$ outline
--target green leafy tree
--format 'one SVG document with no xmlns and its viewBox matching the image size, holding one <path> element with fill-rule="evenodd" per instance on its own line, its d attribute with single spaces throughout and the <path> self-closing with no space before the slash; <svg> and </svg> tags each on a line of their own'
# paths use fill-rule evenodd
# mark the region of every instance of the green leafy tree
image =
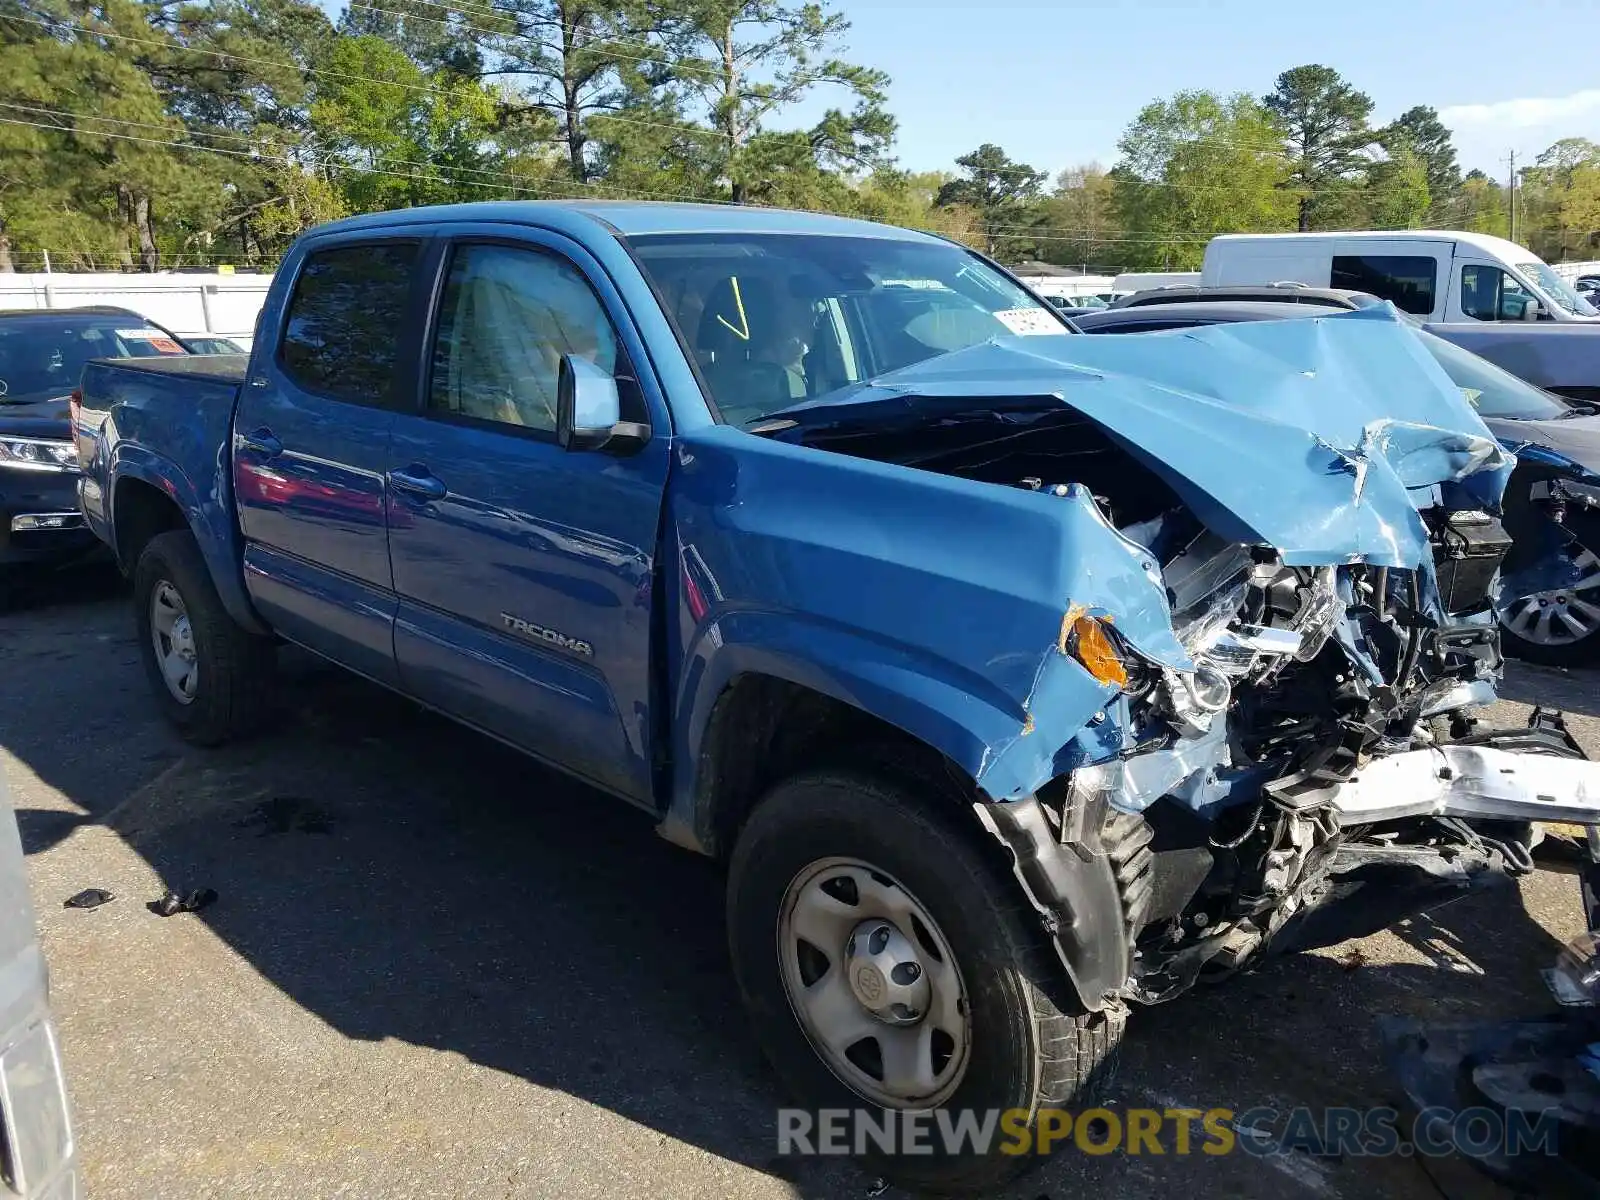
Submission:
<svg viewBox="0 0 1600 1200">
<path fill-rule="evenodd" d="M 1532 166 L 1522 172 L 1518 197 L 1518 239 L 1548 261 L 1593 257 L 1600 232 L 1600 213 L 1596 212 L 1596 194 L 1600 181 L 1600 146 L 1590 139 L 1574 137 L 1559 140 L 1539 155 Z"/>
<path fill-rule="evenodd" d="M 1376 229 L 1402 229 L 1420 227 L 1429 209 L 1431 192 L 1429 184 L 1427 162 L 1402 140 L 1391 148 L 1387 158 L 1369 167 L 1366 188 L 1368 219 L 1365 223 Z"/>
<path fill-rule="evenodd" d="M 812 159 L 820 170 L 870 172 L 883 164 L 896 124 L 885 108 L 887 74 L 837 58 L 836 50 L 849 28 L 848 20 L 816 3 L 786 4 L 779 0 L 690 0 L 660 21 L 669 59 L 668 75 L 690 110 L 700 110 L 717 136 L 721 170 L 733 201 L 742 203 L 753 191 L 772 190 L 783 183 L 771 173 L 791 168 L 793 142 L 752 144 L 779 115 L 823 89 L 842 94 L 848 107 L 830 107 L 804 135 Z"/>
<path fill-rule="evenodd" d="M 1263 103 L 1277 120 L 1291 168 L 1286 184 L 1298 195 L 1298 228 L 1306 232 L 1316 223 L 1319 199 L 1362 171 L 1365 161 L 1364 153 L 1376 139 L 1367 124 L 1374 102 L 1347 82 L 1331 67 L 1307 64 L 1282 73 Z"/>
<path fill-rule="evenodd" d="M 1465 230 L 1503 237 L 1508 236 L 1508 216 L 1504 189 L 1498 181 L 1490 178 L 1482 170 L 1474 169 L 1466 174 L 1462 182 L 1458 204 L 1453 211 L 1452 221 Z"/>
<path fill-rule="evenodd" d="M 1055 191 L 1041 204 L 1041 227 L 1039 254 L 1045 261 L 1061 264 L 1087 266 L 1091 264 L 1118 261 L 1120 224 L 1115 205 L 1115 184 L 1105 169 L 1097 162 L 1066 169 L 1057 176 Z"/>
<path fill-rule="evenodd" d="M 500 156 L 488 149 L 497 113 L 495 100 L 476 80 L 440 72 L 429 85 L 417 65 L 397 48 L 375 36 L 342 39 L 327 58 L 328 74 L 319 82 L 309 115 L 318 142 L 332 151 L 326 169 L 333 169 L 347 206 L 355 212 L 461 200 L 504 197 L 515 184 L 502 184 Z"/>
<path fill-rule="evenodd" d="M 422 71 L 449 70 L 461 75 L 476 75 L 484 69 L 484 41 L 512 29 L 512 21 L 498 12 L 500 0 L 492 4 L 475 0 L 466 0 L 458 7 L 432 0 L 345 0 L 345 8 L 338 31 L 348 38 L 375 37 L 398 49 Z"/>
<path fill-rule="evenodd" d="M 492 41 L 496 54 L 483 73 L 517 85 L 521 100 L 541 108 L 554 118 L 572 179 L 581 183 L 595 177 L 597 152 L 589 118 L 609 114 L 619 118 L 612 128 L 620 129 L 630 107 L 635 110 L 632 121 L 647 119 L 637 110 L 648 107 L 648 94 L 666 78 L 666 50 L 649 36 L 658 32 L 645 8 L 617 0 L 515 0 L 497 10 L 497 19 L 511 27 Z"/>
<path fill-rule="evenodd" d="M 1037 232 L 1042 217 L 1038 205 L 1047 176 L 1031 166 L 1012 160 L 999 146 L 988 142 L 955 160 L 963 176 L 945 182 L 934 199 L 939 207 L 963 206 L 975 213 L 986 253 L 1010 261 L 1035 252 L 1036 240 L 1030 233 Z"/>
<path fill-rule="evenodd" d="M 1402 144 L 1420 159 L 1424 167 L 1431 206 L 1439 209 L 1455 199 L 1461 185 L 1461 174 L 1451 133 L 1439 120 L 1437 111 L 1433 107 L 1419 105 L 1408 110 L 1377 133 L 1378 141 L 1392 154 Z"/>
<path fill-rule="evenodd" d="M 1292 170 L 1281 150 L 1281 135 L 1272 112 L 1246 93 L 1224 97 L 1209 91 L 1186 91 L 1146 106 L 1118 141 L 1122 157 L 1111 173 L 1114 207 L 1123 229 L 1124 254 L 1130 265 L 1144 268 L 1196 269 L 1210 238 L 1223 232 L 1279 232 L 1293 225 L 1297 199 L 1285 186 Z"/>
</svg>

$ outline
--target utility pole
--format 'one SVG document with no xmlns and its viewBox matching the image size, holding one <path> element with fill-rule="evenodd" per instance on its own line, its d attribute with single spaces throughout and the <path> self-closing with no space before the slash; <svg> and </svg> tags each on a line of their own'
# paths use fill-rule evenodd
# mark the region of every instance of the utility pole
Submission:
<svg viewBox="0 0 1600 1200">
<path fill-rule="evenodd" d="M 1515 153 L 1514 149 L 1509 152 L 1509 231 L 1508 241 L 1516 242 L 1516 180 Z"/>
</svg>

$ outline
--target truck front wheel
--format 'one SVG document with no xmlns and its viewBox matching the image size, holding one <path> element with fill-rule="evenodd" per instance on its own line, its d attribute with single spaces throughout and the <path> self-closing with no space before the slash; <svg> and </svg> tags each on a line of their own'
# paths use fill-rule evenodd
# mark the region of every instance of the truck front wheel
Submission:
<svg viewBox="0 0 1600 1200">
<path fill-rule="evenodd" d="M 887 1153 L 868 1142 L 873 1167 L 910 1187 L 983 1192 L 1019 1172 L 1031 1160 L 1032 1132 L 1043 1108 L 1085 1108 L 1109 1078 L 1122 1028 L 1122 1014 L 1085 1011 L 1053 954 L 1041 944 L 1032 913 L 1013 884 L 958 827 L 959 817 L 919 801 L 910 788 L 861 776 L 829 772 L 804 775 L 780 784 L 756 807 L 740 836 L 731 863 L 727 910 L 734 970 L 764 1049 L 781 1078 L 815 1117 L 820 1109 L 857 1109 L 852 1119 L 883 1128 L 887 1111 L 952 1110 L 920 1148 L 903 1143 Z M 987 1146 L 945 1143 L 939 1128 L 959 1128 L 965 1119 L 994 1130 Z M 843 1137 L 853 1146 L 860 1135 L 851 1124 Z"/>
<path fill-rule="evenodd" d="M 184 529 L 154 536 L 139 555 L 133 574 L 136 627 L 142 660 L 163 713 L 186 740 L 204 746 L 216 745 L 254 728 L 266 710 L 274 658 L 273 644 L 239 627 L 223 606 L 192 534 Z"/>
</svg>

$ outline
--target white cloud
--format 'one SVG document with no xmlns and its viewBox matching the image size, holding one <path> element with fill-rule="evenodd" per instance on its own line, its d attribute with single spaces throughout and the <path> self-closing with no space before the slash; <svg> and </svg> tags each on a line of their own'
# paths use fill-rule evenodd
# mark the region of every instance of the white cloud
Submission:
<svg viewBox="0 0 1600 1200">
<path fill-rule="evenodd" d="M 1559 97 L 1513 99 L 1486 104 L 1472 104 L 1449 106 L 1440 110 L 1440 119 L 1447 127 L 1472 126 L 1517 129 L 1543 127 L 1567 121 L 1600 111 L 1600 89 L 1590 89 Z"/>
</svg>

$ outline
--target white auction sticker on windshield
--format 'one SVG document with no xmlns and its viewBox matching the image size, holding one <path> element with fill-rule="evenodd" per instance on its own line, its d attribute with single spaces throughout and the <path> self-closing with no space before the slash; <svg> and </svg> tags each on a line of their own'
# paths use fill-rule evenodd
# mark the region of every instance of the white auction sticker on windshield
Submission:
<svg viewBox="0 0 1600 1200">
<path fill-rule="evenodd" d="M 158 354 L 171 355 L 185 354 L 182 346 L 159 330 L 146 328 L 144 329 L 118 329 L 116 334 L 125 341 L 138 341 L 147 342 Z"/>
<path fill-rule="evenodd" d="M 1019 336 L 1048 335 L 1065 335 L 1067 331 L 1061 322 L 1044 309 L 1036 308 L 1020 308 L 993 312 L 993 316 L 1005 325 L 1012 334 Z"/>
</svg>

